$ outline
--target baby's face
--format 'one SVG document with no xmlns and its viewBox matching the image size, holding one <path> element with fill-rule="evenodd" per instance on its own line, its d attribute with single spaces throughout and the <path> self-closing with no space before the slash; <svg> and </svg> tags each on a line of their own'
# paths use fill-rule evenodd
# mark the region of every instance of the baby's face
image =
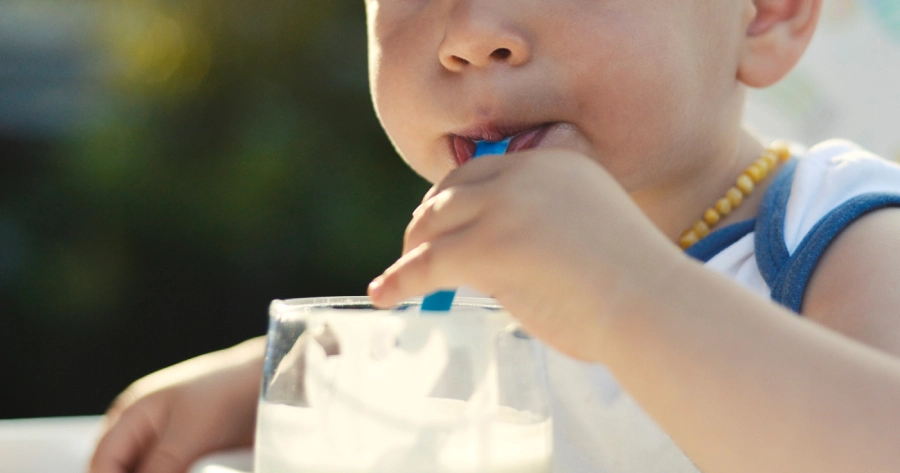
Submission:
<svg viewBox="0 0 900 473">
<path fill-rule="evenodd" d="M 690 153 L 701 154 L 739 124 L 742 93 L 736 79 L 738 56 L 753 9 L 749 0 L 366 0 L 369 23 L 369 54 L 371 87 L 377 114 L 400 155 L 420 174 L 434 183 L 471 157 L 475 140 L 497 140 L 515 135 L 510 151 L 541 147 L 564 148 L 581 152 L 605 166 L 630 192 L 654 187 L 691 166 L 678 159 Z"/>
</svg>

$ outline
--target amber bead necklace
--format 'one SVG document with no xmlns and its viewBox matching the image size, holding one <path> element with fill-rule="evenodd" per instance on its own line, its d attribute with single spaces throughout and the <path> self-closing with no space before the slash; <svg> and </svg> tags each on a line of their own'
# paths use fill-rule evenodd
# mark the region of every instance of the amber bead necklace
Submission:
<svg viewBox="0 0 900 473">
<path fill-rule="evenodd" d="M 776 141 L 766 149 L 756 161 L 745 169 L 735 181 L 735 185 L 728 190 L 723 197 L 716 201 L 715 205 L 704 212 L 703 216 L 680 236 L 679 243 L 683 249 L 688 249 L 709 234 L 716 225 L 742 203 L 755 189 L 755 185 L 764 179 L 780 163 L 787 161 L 791 157 L 788 143 L 781 141 Z"/>
</svg>

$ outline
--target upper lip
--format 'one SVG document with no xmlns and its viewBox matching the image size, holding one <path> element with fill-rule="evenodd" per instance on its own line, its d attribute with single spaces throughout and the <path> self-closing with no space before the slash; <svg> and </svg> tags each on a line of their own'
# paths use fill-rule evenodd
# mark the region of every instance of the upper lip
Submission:
<svg viewBox="0 0 900 473">
<path fill-rule="evenodd" d="M 537 124 L 531 123 L 527 124 L 523 123 L 504 123 L 486 122 L 464 129 L 453 132 L 450 134 L 456 136 L 468 139 L 474 142 L 483 141 L 487 141 L 496 142 L 548 125 L 548 123 L 543 123 Z"/>
</svg>

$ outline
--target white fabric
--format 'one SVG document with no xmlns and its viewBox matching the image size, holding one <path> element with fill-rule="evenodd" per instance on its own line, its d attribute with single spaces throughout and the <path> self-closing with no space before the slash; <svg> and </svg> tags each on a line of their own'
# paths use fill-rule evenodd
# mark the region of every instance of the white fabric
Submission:
<svg viewBox="0 0 900 473">
<path fill-rule="evenodd" d="M 707 261 L 706 267 L 723 274 L 737 281 L 754 292 L 766 298 L 770 297 L 770 289 L 760 273 L 755 255 L 755 232 L 751 232 Z"/>
<path fill-rule="evenodd" d="M 883 160 L 847 141 L 841 140 L 830 140 L 813 147 L 809 152 L 809 158 L 801 160 L 798 166 L 785 220 L 785 241 L 789 252 L 793 253 L 804 237 L 817 222 L 842 203 L 855 196 L 872 192 L 900 193 L 900 165 Z"/>
<path fill-rule="evenodd" d="M 621 390 L 605 367 L 576 362 L 547 348 L 547 359 L 552 395 L 555 435 L 555 473 L 692 473 L 698 471 L 667 435 L 646 415 L 627 393 Z M 833 209 L 852 197 L 869 192 L 887 192 L 900 193 L 900 166 L 880 159 L 847 141 L 831 140 L 814 147 L 798 162 L 785 220 L 786 247 L 793 251 L 812 226 Z M 770 291 L 757 266 L 754 243 L 755 233 L 751 232 L 712 258 L 705 266 L 725 275 L 763 297 L 770 297 Z"/>
<path fill-rule="evenodd" d="M 548 348 L 546 352 L 554 429 L 554 473 L 685 473 L 698 471 L 667 435 L 642 410 L 626 392 L 622 391 L 608 370 L 602 366 L 575 361 Z"/>
</svg>

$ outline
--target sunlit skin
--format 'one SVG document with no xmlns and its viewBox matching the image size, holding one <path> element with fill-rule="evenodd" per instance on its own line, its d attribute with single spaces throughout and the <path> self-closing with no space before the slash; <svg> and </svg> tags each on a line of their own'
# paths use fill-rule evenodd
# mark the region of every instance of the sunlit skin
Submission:
<svg viewBox="0 0 900 473">
<path fill-rule="evenodd" d="M 582 360 L 604 362 L 620 382 L 704 472 L 886 471 L 900 469 L 900 455 L 888 440 L 900 437 L 900 411 L 891 400 L 900 394 L 900 340 L 877 335 L 900 332 L 900 320 L 882 311 L 900 306 L 900 295 L 886 282 L 900 278 L 891 244 L 900 241 L 900 218 L 897 211 L 883 211 L 859 223 L 866 231 L 845 232 L 828 252 L 807 291 L 805 320 L 688 260 L 674 244 L 678 234 L 719 197 L 762 148 L 740 126 L 743 86 L 763 87 L 775 83 L 796 64 L 813 33 L 821 5 L 819 0 L 693 1 L 368 0 L 370 67 L 374 103 L 386 132 L 409 165 L 435 185 L 415 212 L 405 235 L 403 256 L 370 284 L 369 294 L 380 307 L 441 288 L 467 284 L 496 298 L 528 331 L 561 352 Z M 558 123 L 535 149 L 468 162 L 455 136 L 493 139 L 546 123 Z M 765 184 L 722 224 L 755 215 Z M 835 263 L 865 255 L 853 277 Z M 832 327 L 855 340 L 823 328 Z M 841 435 L 809 435 L 840 431 Z"/>
<path fill-rule="evenodd" d="M 761 16 L 753 2 L 661 2 L 654 0 L 612 2 L 573 0 L 480 1 L 371 0 L 367 1 L 371 90 L 378 117 L 402 158 L 435 186 L 407 230 L 403 258 L 374 283 L 373 300 L 385 305 L 441 287 L 466 284 L 495 297 L 529 326 L 533 318 L 584 312 L 585 297 L 606 294 L 599 303 L 605 313 L 626 310 L 615 305 L 635 299 L 683 257 L 672 241 L 732 185 L 736 177 L 763 149 L 740 125 L 748 31 L 760 29 Z M 541 143 L 529 150 L 461 165 L 453 137 L 496 140 L 541 125 L 549 128 Z M 596 359 L 583 348 L 590 345 L 599 318 L 585 316 L 546 328 L 530 327 L 536 334 L 569 355 L 583 359 Z M 766 183 L 721 224 L 753 217 Z M 469 264 L 455 270 L 447 262 L 491 261 L 487 267 Z M 521 280 L 526 274 L 552 282 L 538 285 Z M 557 301 L 561 290 L 568 290 L 570 307 Z M 628 247 L 604 244 L 612 239 L 632 242 Z M 641 274 L 618 266 L 646 268 L 651 274 Z M 607 247 L 607 257 L 594 249 Z"/>
<path fill-rule="evenodd" d="M 616 179 L 661 230 L 673 241 L 709 202 L 722 194 L 746 165 L 757 157 L 762 148 L 740 128 L 743 88 L 736 76 L 742 40 L 756 10 L 747 2 L 661 2 L 657 0 L 617 1 L 564 0 L 479 1 L 370 0 L 367 4 L 369 16 L 370 70 L 372 95 L 379 118 L 400 155 L 422 176 L 436 184 L 455 167 L 447 141 L 449 134 L 490 124 L 558 125 L 539 147 L 574 150 L 598 163 Z M 743 213 L 754 214 L 750 204 Z"/>
<path fill-rule="evenodd" d="M 819 265 L 806 292 L 802 319 L 688 259 L 674 243 L 679 234 L 730 187 L 742 171 L 763 149 L 740 125 L 744 86 L 765 87 L 778 82 L 798 62 L 816 27 L 821 0 L 367 0 L 372 95 L 378 116 L 401 157 L 434 186 L 414 214 L 404 237 L 403 256 L 370 284 L 369 293 L 376 305 L 388 307 L 407 297 L 466 283 L 494 297 L 534 335 L 572 357 L 605 364 L 628 392 L 704 473 L 900 472 L 900 335 L 900 290 L 900 209 L 878 211 L 861 219 L 834 242 Z M 260 339 L 165 369 L 134 383 L 110 410 L 108 427 L 93 457 L 91 473 L 179 473 L 204 452 L 250 442 L 264 345 Z M 475 139 L 498 139 L 508 134 L 517 134 L 519 152 L 470 160 Z M 755 216 L 766 182 L 720 225 Z"/>
</svg>

